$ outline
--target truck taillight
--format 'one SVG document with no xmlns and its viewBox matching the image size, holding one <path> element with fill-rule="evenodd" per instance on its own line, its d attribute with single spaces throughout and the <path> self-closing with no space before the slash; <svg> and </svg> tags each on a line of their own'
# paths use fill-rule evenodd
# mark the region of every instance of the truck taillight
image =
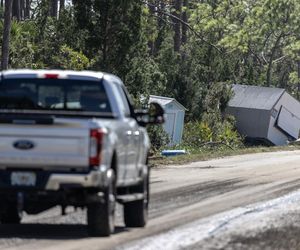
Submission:
<svg viewBox="0 0 300 250">
<path fill-rule="evenodd" d="M 55 74 L 49 73 L 50 74 L 46 74 L 43 76 L 47 79 L 58 79 L 59 78 L 59 74 Z"/>
<path fill-rule="evenodd" d="M 106 133 L 106 131 L 102 129 L 94 129 L 90 130 L 90 153 L 89 162 L 90 166 L 99 166 L 101 162 L 101 154 L 103 139 Z"/>
</svg>

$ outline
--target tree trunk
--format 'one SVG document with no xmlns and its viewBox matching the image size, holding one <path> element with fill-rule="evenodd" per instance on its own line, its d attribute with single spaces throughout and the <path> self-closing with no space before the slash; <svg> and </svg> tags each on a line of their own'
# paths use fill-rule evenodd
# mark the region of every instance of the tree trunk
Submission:
<svg viewBox="0 0 300 250">
<path fill-rule="evenodd" d="M 272 47 L 270 58 L 268 64 L 266 80 L 266 86 L 269 87 L 270 87 L 272 78 L 272 74 L 273 64 L 274 59 L 277 48 L 278 47 L 283 35 L 281 34 L 278 36 L 273 48 Z"/>
<path fill-rule="evenodd" d="M 56 18 L 57 18 L 58 12 L 58 0 L 51 0 L 50 7 L 50 16 Z"/>
<path fill-rule="evenodd" d="M 157 15 L 156 13 L 155 6 L 155 2 L 156 1 L 152 0 L 148 2 L 150 3 L 149 7 L 149 11 L 151 16 L 153 16 Z M 155 42 L 154 40 L 150 40 L 148 43 L 149 51 L 150 55 L 154 55 L 155 47 Z"/>
<path fill-rule="evenodd" d="M 188 21 L 187 10 L 186 12 L 188 5 L 188 0 L 183 0 L 183 7 L 185 8 L 182 14 L 182 18 L 183 22 L 187 23 Z M 184 44 L 187 42 L 187 33 L 188 27 L 186 25 L 182 24 L 182 37 L 181 41 L 183 45 Z"/>
<path fill-rule="evenodd" d="M 164 27 L 165 23 L 164 21 L 164 17 L 162 13 L 165 12 L 166 5 L 164 1 L 165 0 L 157 0 L 158 12 L 158 19 L 157 24 L 158 28 L 158 36 L 155 42 L 155 46 L 154 47 L 155 49 L 154 54 L 156 55 L 159 50 L 162 43 L 165 35 L 164 34 Z"/>
<path fill-rule="evenodd" d="M 65 8 L 65 0 L 60 0 L 60 11 L 64 10 Z"/>
<path fill-rule="evenodd" d="M 105 69 L 107 66 L 107 62 L 109 43 L 109 17 L 110 5 L 108 1 L 104 1 L 106 2 L 103 5 L 103 19 L 102 28 L 104 32 L 103 34 L 102 45 L 102 46 L 103 64 L 102 64 Z"/>
<path fill-rule="evenodd" d="M 299 99 L 300 85 L 300 59 L 297 63 L 298 68 L 297 72 L 298 70 L 298 83 L 297 96 L 298 101 Z"/>
<path fill-rule="evenodd" d="M 20 0 L 10 0 L 13 1 L 12 14 L 12 16 L 18 20 L 19 22 L 21 19 L 21 4 Z"/>
<path fill-rule="evenodd" d="M 177 18 L 181 18 L 182 2 L 182 0 L 174 0 L 174 12 L 172 13 L 176 18 L 173 18 L 174 28 L 174 50 L 175 52 L 179 52 L 180 51 L 181 43 L 181 23 Z"/>
<path fill-rule="evenodd" d="M 65 0 L 59 0 L 59 18 L 61 16 L 65 9 Z"/>
<path fill-rule="evenodd" d="M 23 20 L 24 20 L 25 14 L 25 0 L 20 0 L 20 19 Z"/>
<path fill-rule="evenodd" d="M 6 0 L 5 3 L 4 23 L 3 39 L 2 46 L 2 55 L 1 66 L 2 70 L 6 70 L 8 68 L 9 56 L 9 47 L 10 33 L 11 27 L 12 9 L 12 1 Z"/>
<path fill-rule="evenodd" d="M 25 0 L 25 8 L 24 15 L 25 19 L 29 19 L 30 17 L 30 9 L 31 5 L 30 0 Z"/>
</svg>

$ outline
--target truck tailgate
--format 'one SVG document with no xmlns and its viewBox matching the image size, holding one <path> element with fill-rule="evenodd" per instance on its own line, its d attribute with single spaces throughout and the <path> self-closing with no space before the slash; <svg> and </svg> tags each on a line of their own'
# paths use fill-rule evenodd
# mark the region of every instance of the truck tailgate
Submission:
<svg viewBox="0 0 300 250">
<path fill-rule="evenodd" d="M 63 170 L 73 168 L 88 168 L 89 162 L 89 129 L 87 120 L 74 119 L 55 119 L 54 124 L 44 125 L 34 125 L 0 124 L 0 168 L 4 168 L 8 167 L 13 168 L 34 168 Z"/>
</svg>

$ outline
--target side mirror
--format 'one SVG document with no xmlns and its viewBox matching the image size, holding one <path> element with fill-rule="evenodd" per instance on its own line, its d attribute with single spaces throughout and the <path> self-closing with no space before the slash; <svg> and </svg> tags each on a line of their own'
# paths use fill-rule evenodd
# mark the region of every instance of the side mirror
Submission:
<svg viewBox="0 0 300 250">
<path fill-rule="evenodd" d="M 149 110 L 149 123 L 152 124 L 163 124 L 165 122 L 164 115 L 164 110 L 160 104 L 153 102 L 155 103 L 150 103 Z"/>
<path fill-rule="evenodd" d="M 143 126 L 145 126 L 148 124 L 163 124 L 165 120 L 164 119 L 164 110 L 159 103 L 150 103 L 149 108 L 149 109 L 135 111 L 136 118 L 139 124 Z"/>
</svg>

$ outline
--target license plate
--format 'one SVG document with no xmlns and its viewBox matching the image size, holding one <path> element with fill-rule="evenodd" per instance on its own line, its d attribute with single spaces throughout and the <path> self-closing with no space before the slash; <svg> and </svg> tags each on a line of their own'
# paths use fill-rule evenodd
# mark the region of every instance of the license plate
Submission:
<svg viewBox="0 0 300 250">
<path fill-rule="evenodd" d="M 36 174 L 33 172 L 12 172 L 11 175 L 11 185 L 14 186 L 35 186 L 36 182 Z"/>
</svg>

